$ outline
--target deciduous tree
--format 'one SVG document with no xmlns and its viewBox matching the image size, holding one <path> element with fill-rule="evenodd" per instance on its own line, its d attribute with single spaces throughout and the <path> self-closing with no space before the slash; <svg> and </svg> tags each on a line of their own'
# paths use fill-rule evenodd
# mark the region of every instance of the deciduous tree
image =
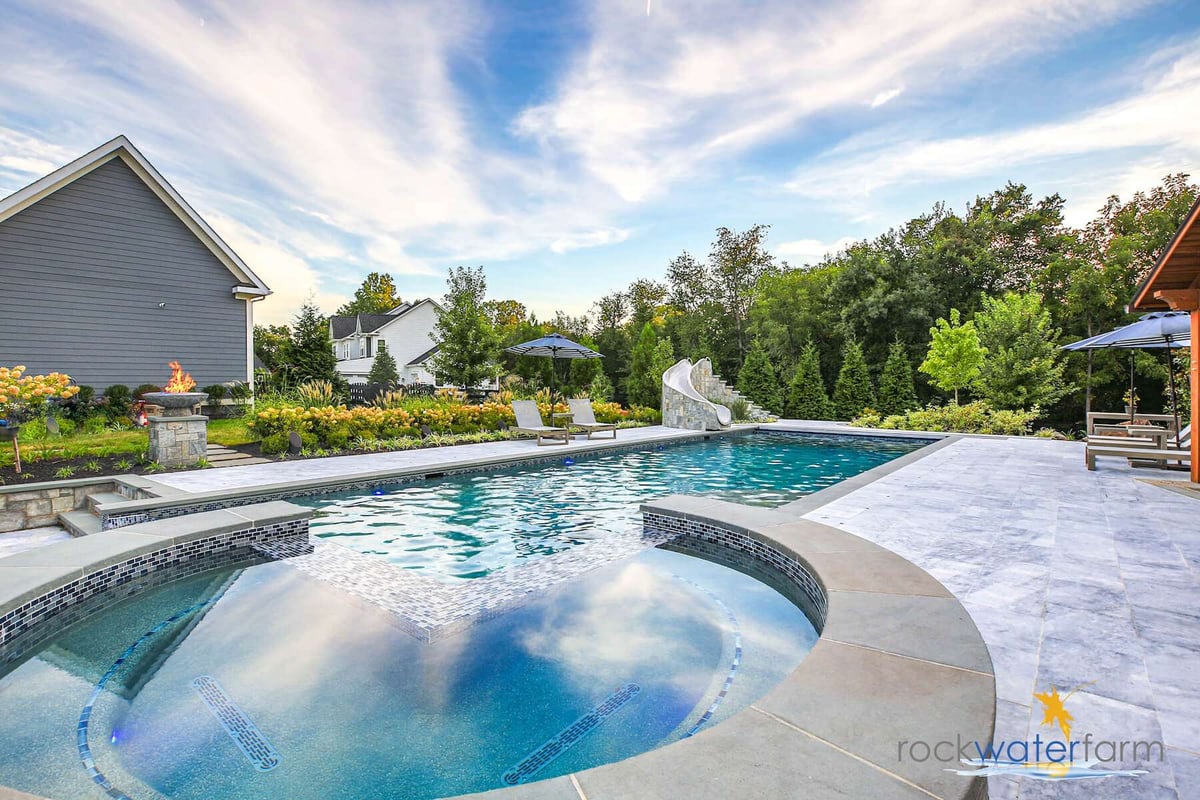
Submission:
<svg viewBox="0 0 1200 800">
<path fill-rule="evenodd" d="M 954 402 L 958 403 L 960 389 L 970 386 L 979 374 L 986 351 L 980 343 L 978 332 L 971 321 L 961 322 L 958 309 L 951 309 L 949 321 L 941 317 L 930 330 L 931 340 L 926 358 L 919 368 L 921 372 L 930 376 L 935 386 L 944 391 L 953 392 Z"/>
</svg>

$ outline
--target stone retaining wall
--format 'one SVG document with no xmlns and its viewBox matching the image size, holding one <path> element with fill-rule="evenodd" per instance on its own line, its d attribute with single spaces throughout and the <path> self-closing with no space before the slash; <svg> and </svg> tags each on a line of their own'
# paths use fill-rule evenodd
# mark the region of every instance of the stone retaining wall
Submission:
<svg viewBox="0 0 1200 800">
<path fill-rule="evenodd" d="M 85 507 L 89 495 L 100 493 L 116 493 L 121 489 L 113 479 L 86 480 L 80 481 L 62 481 L 38 484 L 35 488 L 17 486 L 11 487 L 0 487 L 0 533 L 47 526 L 56 525 L 58 514 Z"/>
</svg>

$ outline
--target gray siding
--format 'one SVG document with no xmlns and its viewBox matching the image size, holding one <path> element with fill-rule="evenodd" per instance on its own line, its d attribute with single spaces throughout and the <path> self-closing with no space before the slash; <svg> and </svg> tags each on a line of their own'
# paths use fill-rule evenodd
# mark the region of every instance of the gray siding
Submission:
<svg viewBox="0 0 1200 800">
<path fill-rule="evenodd" d="M 239 281 L 120 159 L 114 159 L 0 224 L 0 365 L 25 364 L 31 375 L 54 371 L 69 373 L 78 383 L 100 388 L 112 384 L 164 383 L 169 376 L 168 361 L 177 360 L 201 385 L 246 379 L 246 302 L 235 298 L 231 290 Z"/>
</svg>

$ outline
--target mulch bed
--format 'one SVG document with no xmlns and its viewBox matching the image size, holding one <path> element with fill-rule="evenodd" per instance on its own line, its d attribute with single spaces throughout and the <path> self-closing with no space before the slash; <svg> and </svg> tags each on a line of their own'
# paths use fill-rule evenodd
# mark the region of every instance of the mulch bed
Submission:
<svg viewBox="0 0 1200 800">
<path fill-rule="evenodd" d="M 0 468 L 0 487 L 61 480 L 136 474 L 152 477 L 156 474 L 194 469 L 193 465 L 167 470 L 159 468 L 147 470 L 145 464 L 139 463 L 133 454 L 111 456 L 87 456 L 75 458 L 46 460 L 31 462 L 26 458 L 22 458 L 22 474 L 17 474 L 11 463 Z M 229 447 L 258 457 L 259 449 L 257 444 Z M 73 471 L 69 478 L 58 473 L 65 467 Z M 132 462 L 132 468 L 118 467 L 119 462 Z M 11 447 L 11 442 L 2 442 L 6 446 Z"/>
</svg>

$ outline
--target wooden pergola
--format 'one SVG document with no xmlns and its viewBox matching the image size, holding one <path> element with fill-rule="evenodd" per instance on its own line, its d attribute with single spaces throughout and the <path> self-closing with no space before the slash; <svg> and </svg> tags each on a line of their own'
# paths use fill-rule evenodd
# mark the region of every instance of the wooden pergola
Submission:
<svg viewBox="0 0 1200 800">
<path fill-rule="evenodd" d="M 1136 293 L 1129 308 L 1133 311 L 1173 310 L 1190 312 L 1191 329 L 1190 355 L 1191 420 L 1194 426 L 1200 419 L 1200 221 L 1200 199 L 1189 211 L 1168 247 L 1164 251 Z M 1200 437 L 1193 435 L 1191 441 L 1191 482 L 1200 484 Z"/>
</svg>

